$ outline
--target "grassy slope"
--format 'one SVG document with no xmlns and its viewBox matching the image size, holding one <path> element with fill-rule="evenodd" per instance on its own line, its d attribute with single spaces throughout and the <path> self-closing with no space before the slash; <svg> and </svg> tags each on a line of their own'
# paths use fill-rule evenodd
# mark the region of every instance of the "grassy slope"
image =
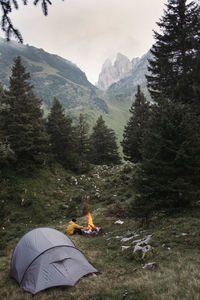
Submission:
<svg viewBox="0 0 200 300">
<path fill-rule="evenodd" d="M 107 126 L 115 131 L 117 139 L 118 144 L 120 147 L 120 142 L 122 141 L 123 137 L 124 128 L 128 121 L 130 116 L 129 111 L 130 108 L 132 103 L 129 102 L 125 100 L 126 101 L 119 101 L 109 98 L 106 102 L 108 106 L 109 110 L 109 114 L 106 114 L 100 111 L 89 108 L 83 108 L 71 111 L 66 111 L 66 113 L 70 113 L 71 117 L 77 119 L 80 113 L 84 114 L 89 125 L 91 131 L 99 116 L 102 115 L 102 116 L 105 121 Z M 121 146 L 120 148 L 120 152 L 122 152 Z"/>
<path fill-rule="evenodd" d="M 91 128 L 102 113 L 107 125 L 115 131 L 118 139 L 118 145 L 122 139 L 123 131 L 129 117 L 129 111 L 131 104 L 126 98 L 125 96 L 117 100 L 116 96 L 104 94 L 89 83 L 84 73 L 72 64 L 68 63 L 62 58 L 31 46 L 18 45 L 13 42 L 9 44 L 2 40 L 0 40 L 1 47 L 0 50 L 1 55 L 0 64 L 0 77 L 3 84 L 8 84 L 8 80 L 11 73 L 9 66 L 13 65 L 13 58 L 18 55 L 22 55 L 22 60 L 31 76 L 31 81 L 35 87 L 35 94 L 42 99 L 46 105 L 44 105 L 45 109 L 49 109 L 55 95 L 63 104 L 66 109 L 66 113 L 72 114 L 72 116 L 77 117 L 80 113 L 84 113 L 87 117 L 88 122 Z M 105 100 L 105 101 L 109 109 L 109 115 L 99 109 L 104 109 L 101 102 Z M 95 100 L 99 98 L 102 101 Z"/>
<path fill-rule="evenodd" d="M 119 144 L 122 139 L 124 127 L 126 125 L 129 118 L 129 110 L 131 105 L 130 96 L 129 94 L 135 94 L 137 88 L 132 85 L 127 89 L 117 90 L 117 94 L 111 92 L 103 94 L 103 92 L 97 89 L 89 83 L 84 73 L 74 65 L 58 56 L 50 54 L 41 49 L 36 48 L 32 46 L 19 45 L 14 42 L 8 43 L 4 40 L 0 39 L 1 48 L 0 49 L 0 77 L 3 85 L 8 83 L 9 76 L 11 71 L 9 66 L 13 65 L 13 58 L 18 55 L 22 55 L 22 60 L 31 76 L 31 81 L 35 87 L 35 94 L 42 99 L 46 105 L 45 108 L 49 109 L 53 100 L 54 95 L 62 102 L 68 114 L 67 108 L 69 109 L 69 113 L 77 117 L 81 113 L 86 114 L 88 122 L 92 128 L 99 115 L 103 115 L 107 125 L 115 131 L 118 139 Z M 109 109 L 109 114 L 100 111 L 101 108 L 105 110 L 103 103 L 104 99 Z M 98 97 L 101 101 L 97 101 Z"/>
<path fill-rule="evenodd" d="M 48 108 L 52 102 L 54 96 L 60 99 L 65 107 L 75 107 L 81 104 L 86 105 L 92 100 L 92 96 L 97 97 L 97 90 L 87 79 L 85 73 L 73 64 L 66 60 L 56 55 L 50 54 L 41 49 L 26 45 L 20 45 L 14 42 L 7 43 L 4 39 L 0 39 L 0 77 L 2 85 L 8 85 L 9 77 L 11 73 L 10 67 L 13 65 L 13 59 L 19 55 L 22 57 L 22 61 L 27 70 L 31 75 L 31 81 L 35 88 L 36 95 L 42 99 Z"/>
<path fill-rule="evenodd" d="M 78 222 L 85 226 L 87 222 L 87 218 L 80 201 L 84 191 L 84 195 L 90 195 L 93 220 L 95 224 L 103 228 L 103 235 L 96 237 L 73 236 L 72 239 L 76 246 L 85 254 L 88 259 L 100 272 L 97 276 L 91 275 L 82 279 L 73 287 L 64 287 L 52 288 L 38 294 L 33 298 L 42 300 L 67 299 L 97 300 L 104 299 L 125 299 L 124 293 L 128 293 L 126 299 L 199 299 L 200 287 L 199 267 L 200 259 L 199 249 L 200 245 L 200 211 L 197 207 L 188 212 L 169 217 L 163 216 L 155 216 L 148 229 L 144 227 L 136 220 L 128 217 L 128 203 L 132 197 L 131 188 L 131 176 L 132 172 L 130 168 L 120 166 L 115 168 L 98 167 L 86 176 L 76 176 L 78 184 L 76 184 L 73 175 L 66 172 L 56 164 L 51 170 L 44 170 L 34 175 L 32 179 L 24 178 L 19 178 L 14 182 L 13 189 L 9 186 L 12 200 L 7 201 L 7 208 L 11 208 L 9 219 L 5 218 L 0 230 L 1 237 L 0 276 L 0 299 L 23 300 L 33 299 L 31 295 L 22 291 L 14 280 L 9 278 L 9 268 L 12 252 L 19 238 L 26 232 L 33 228 L 45 225 L 65 232 L 67 222 L 70 218 L 66 213 L 67 209 L 63 209 L 63 204 L 69 204 L 75 200 L 77 204 Z M 130 249 L 124 252 L 120 249 L 122 245 L 131 245 L 131 241 L 121 242 L 121 237 L 127 237 L 131 235 L 130 231 L 135 231 L 139 236 L 135 240 L 148 234 L 153 234 L 152 239 L 153 253 L 143 261 L 134 258 Z M 25 203 L 32 200 L 35 192 L 34 205 L 20 206 L 21 196 L 26 197 Z M 155 269 L 142 269 L 143 264 L 154 261 L 158 264 Z M 15 199 L 11 191 L 16 190 L 16 186 L 20 187 Z M 119 218 L 125 222 L 121 225 L 115 223 Z M 101 195 L 98 199 L 97 192 Z M 14 200 L 19 204 L 14 204 Z"/>
</svg>

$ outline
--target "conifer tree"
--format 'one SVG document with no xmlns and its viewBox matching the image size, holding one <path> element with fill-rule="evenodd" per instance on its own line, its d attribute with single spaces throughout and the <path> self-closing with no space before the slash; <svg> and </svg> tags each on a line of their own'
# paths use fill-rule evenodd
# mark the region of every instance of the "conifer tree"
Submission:
<svg viewBox="0 0 200 300">
<path fill-rule="evenodd" d="M 200 10 L 199 6 L 196 2 L 191 2 L 187 4 L 187 0 L 168 0 L 164 14 L 164 15 L 157 24 L 158 24 L 162 33 L 154 32 L 156 42 L 153 46 L 151 50 L 153 57 L 153 59 L 149 61 L 149 70 L 152 74 L 147 77 L 148 85 L 151 95 L 155 101 L 159 101 L 159 96 L 167 98 L 173 101 L 185 103 L 191 103 L 193 88 L 192 90 L 193 83 L 191 73 L 194 67 L 199 43 L 200 29 L 200 17 L 199 19 Z"/>
<path fill-rule="evenodd" d="M 88 170 L 89 166 L 89 158 L 90 146 L 88 133 L 89 127 L 85 119 L 83 114 L 80 114 L 79 117 L 79 121 L 75 131 L 76 133 L 77 144 L 76 145 L 77 164 L 78 171 L 81 173 Z"/>
<path fill-rule="evenodd" d="M 4 142 L 3 141 L 3 139 L 4 135 L 2 130 L 3 128 L 3 124 L 2 113 L 4 109 L 3 104 L 3 89 L 1 85 L 0 86 L 0 143 Z"/>
<path fill-rule="evenodd" d="M 100 165 L 106 164 L 108 165 L 115 164 L 119 164 L 121 161 L 118 151 L 118 148 L 116 140 L 115 132 L 107 127 L 104 120 L 103 120 L 102 116 L 100 116 L 97 121 L 94 127 L 93 126 L 93 131 L 90 137 L 91 148 L 90 155 L 90 160 L 93 164 Z"/>
<path fill-rule="evenodd" d="M 72 126 L 72 121 L 70 117 L 65 114 L 63 106 L 57 98 L 54 98 L 50 113 L 48 117 L 47 126 L 47 131 L 50 137 L 51 150 L 55 157 L 64 167 L 69 169 L 73 169 L 75 164 L 76 163 L 74 159 L 75 152 L 74 148 L 75 144 L 74 139 L 74 130 Z"/>
<path fill-rule="evenodd" d="M 153 59 L 151 60 L 149 69 L 152 74 L 147 77 L 149 89 L 155 103 L 152 107 L 151 115 L 149 119 L 147 129 L 143 138 L 141 150 L 142 156 L 141 164 L 138 165 L 133 180 L 136 194 L 133 213 L 137 215 L 147 218 L 154 212 L 161 209 L 174 210 L 172 209 L 186 207 L 198 199 L 200 191 L 199 181 L 200 167 L 200 136 L 198 111 L 199 107 L 198 93 L 199 71 L 195 68 L 198 61 L 198 47 L 200 33 L 199 14 L 199 5 L 191 1 L 188 5 L 185 0 L 168 0 L 167 9 L 164 13 L 163 17 L 158 24 L 162 33 L 155 33 L 156 43 L 152 49 Z"/>
<path fill-rule="evenodd" d="M 7 137 L 11 148 L 15 153 L 18 165 L 29 166 L 43 162 L 44 156 L 48 148 L 48 141 L 43 118 L 43 112 L 41 108 L 41 100 L 36 97 L 33 92 L 33 87 L 30 83 L 30 74 L 26 72 L 25 68 L 22 64 L 20 56 L 14 60 L 14 64 L 11 69 L 12 73 L 10 79 L 8 91 L 5 91 L 3 102 L 8 108 L 2 112 L 4 126 L 3 124 L 3 129 Z"/>
<path fill-rule="evenodd" d="M 195 64 L 192 75 L 193 81 L 193 98 L 192 109 L 200 118 L 200 45 L 199 48 L 195 63 Z"/>
<path fill-rule="evenodd" d="M 141 91 L 139 85 L 135 97 L 135 101 L 132 105 L 130 110 L 131 116 L 126 126 L 124 131 L 122 144 L 123 150 L 125 160 L 128 160 L 135 163 L 141 161 L 141 152 L 140 150 L 141 146 L 142 138 L 144 134 L 146 124 L 148 119 L 149 113 L 150 107 L 149 109 L 149 104 L 146 99 L 144 95 Z"/>
<path fill-rule="evenodd" d="M 0 164 L 1 168 L 8 163 L 8 159 L 11 155 L 11 152 L 13 155 L 13 151 L 11 151 L 10 147 L 7 141 L 7 138 L 5 130 L 3 130 L 4 126 L 3 113 L 6 109 L 8 109 L 3 102 L 4 92 L 4 91 L 1 85 L 0 88 Z"/>
<path fill-rule="evenodd" d="M 138 165 L 133 179 L 136 197 L 133 206 L 133 213 L 146 219 L 154 212 L 163 209 L 171 210 L 185 208 L 198 199 L 200 190 L 199 184 L 200 176 L 200 160 L 197 160 L 199 148 L 200 134 L 198 130 L 198 125 L 192 117 L 190 111 L 186 110 L 184 105 L 172 103 L 165 100 L 162 105 L 162 109 L 156 105 L 154 105 L 149 124 L 148 129 L 145 134 L 143 139 L 142 158 L 142 163 Z M 192 130 L 196 129 L 195 134 Z"/>
</svg>

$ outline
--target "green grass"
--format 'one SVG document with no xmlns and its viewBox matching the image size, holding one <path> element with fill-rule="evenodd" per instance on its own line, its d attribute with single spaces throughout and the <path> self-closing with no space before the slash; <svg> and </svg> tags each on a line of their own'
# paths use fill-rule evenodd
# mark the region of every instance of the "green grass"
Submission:
<svg viewBox="0 0 200 300">
<path fill-rule="evenodd" d="M 117 141 L 117 142 L 121 156 L 123 159 L 122 148 L 120 143 L 123 139 L 123 136 L 124 128 L 127 124 L 128 121 L 130 117 L 129 110 L 131 106 L 131 103 L 121 103 L 113 100 L 109 100 L 107 99 L 106 103 L 107 103 L 109 110 L 109 114 L 106 114 L 100 111 L 92 109 L 90 106 L 86 107 L 80 107 L 70 111 L 66 110 L 66 113 L 69 113 L 70 115 L 75 121 L 78 120 L 80 113 L 84 115 L 86 118 L 89 125 L 89 133 L 91 133 L 92 129 L 100 115 L 102 115 L 107 127 L 113 129 L 116 135 Z"/>
<path fill-rule="evenodd" d="M 77 176 L 78 183 L 76 186 L 71 180 L 72 174 L 65 172 L 58 165 L 52 171 L 44 170 L 31 179 L 17 178 L 14 187 L 19 184 L 19 192 L 25 188 L 29 191 L 29 195 L 35 192 L 39 195 L 34 199 L 39 214 L 42 204 L 47 210 L 49 202 L 51 216 L 43 212 L 42 222 L 34 218 L 34 214 L 26 206 L 26 213 L 22 214 L 25 207 L 12 204 L 9 218 L 14 218 L 9 223 L 6 217 L 1 225 L 0 274 L 0 299 L 23 300 L 32 299 L 31 295 L 21 290 L 15 280 L 9 277 L 10 264 L 12 253 L 17 242 L 24 233 L 34 228 L 44 224 L 65 233 L 68 220 L 65 210 L 62 209 L 63 197 L 71 197 L 77 202 L 80 210 L 82 206 L 79 202 L 82 196 L 82 191 L 84 187 L 84 193 L 91 196 L 91 205 L 93 221 L 95 225 L 102 227 L 103 234 L 95 237 L 77 236 L 70 237 L 78 248 L 83 252 L 89 261 L 100 273 L 96 275 L 90 275 L 81 279 L 74 287 L 61 287 L 51 288 L 37 294 L 33 299 L 52 300 L 78 299 L 82 300 L 119 299 L 163 300 L 186 299 L 196 300 L 200 299 L 200 275 L 199 270 L 200 256 L 199 252 L 200 246 L 200 210 L 199 205 L 187 211 L 178 213 L 173 216 L 167 216 L 163 213 L 153 216 L 148 228 L 144 227 L 139 220 L 130 217 L 128 207 L 131 197 L 131 175 L 133 170 L 120 167 L 114 168 L 97 167 L 86 176 Z M 141 238 L 152 233 L 151 245 L 153 249 L 152 254 L 143 260 L 134 259 L 132 241 L 121 242 L 122 237 L 130 237 L 132 231 L 139 235 L 133 239 Z M 77 219 L 78 223 L 87 226 L 87 215 L 82 211 Z M 156 267 L 152 269 L 143 269 L 144 264 L 152 261 L 156 262 Z M 127 251 L 122 252 L 121 245 L 131 246 Z M 117 219 L 125 221 L 122 225 L 114 224 Z M 100 197 L 95 197 L 96 189 L 100 190 Z M 21 214 L 26 218 L 25 223 L 21 218 Z M 26 221 L 31 217 L 32 223 Z"/>
<path fill-rule="evenodd" d="M 85 109 L 81 112 L 86 114 L 88 117 L 89 122 L 92 128 L 92 126 L 96 121 L 99 116 L 102 115 L 104 120 L 105 120 L 106 124 L 109 128 L 112 128 L 115 132 L 119 141 L 121 142 L 124 129 L 124 127 L 127 123 L 128 120 L 130 116 L 129 111 L 130 108 L 132 103 L 126 102 L 122 103 L 116 100 L 108 99 L 106 100 L 109 110 L 109 114 L 105 114 L 99 111 L 95 110 L 91 111 L 90 109 Z M 77 116 L 80 112 L 81 111 L 76 111 Z"/>
</svg>

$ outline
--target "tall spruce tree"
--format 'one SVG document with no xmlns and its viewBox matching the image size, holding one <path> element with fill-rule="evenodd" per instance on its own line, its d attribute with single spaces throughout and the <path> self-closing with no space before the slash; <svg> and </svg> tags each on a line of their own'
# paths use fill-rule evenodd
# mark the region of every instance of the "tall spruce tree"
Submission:
<svg viewBox="0 0 200 300">
<path fill-rule="evenodd" d="M 75 144 L 74 137 L 75 139 L 74 131 L 71 118 L 65 114 L 63 106 L 57 98 L 54 98 L 50 113 L 48 117 L 47 126 L 47 131 L 50 137 L 51 150 L 55 157 L 57 161 L 59 161 L 65 168 L 70 169 L 74 169 L 76 164 L 75 157 L 75 150 L 74 148 Z"/>
<path fill-rule="evenodd" d="M 171 210 L 185 208 L 195 201 L 199 199 L 199 194 L 200 190 L 199 186 L 200 174 L 200 160 L 195 160 L 198 156 L 200 136 L 198 129 L 198 125 L 190 112 L 186 110 L 185 106 L 181 104 L 176 104 L 166 100 L 163 101 L 162 110 L 159 106 L 154 105 L 149 123 L 148 129 L 145 133 L 143 140 L 142 157 L 142 163 L 138 165 L 133 179 L 135 191 L 135 201 L 133 204 L 133 214 L 143 217 L 147 219 L 153 212 L 164 209 Z"/>
<path fill-rule="evenodd" d="M 80 114 L 79 116 L 79 120 L 78 125 L 77 125 L 75 130 L 76 134 L 76 138 L 77 144 L 76 143 L 77 167 L 79 172 L 82 173 L 88 170 L 89 168 L 89 159 L 90 145 L 88 131 L 89 131 L 89 127 L 87 123 L 83 114 Z"/>
<path fill-rule="evenodd" d="M 4 94 L 3 103 L 8 109 L 3 110 L 2 116 L 3 118 L 3 129 L 6 134 L 8 143 L 9 143 L 11 148 L 15 153 L 18 166 L 29 167 L 39 163 L 43 163 L 44 155 L 48 148 L 48 141 L 43 118 L 43 112 L 41 108 L 41 100 L 36 97 L 32 91 L 33 87 L 30 83 L 30 74 L 26 72 L 25 68 L 22 64 L 20 57 L 17 57 L 14 61 L 11 71 L 12 71 L 9 84 L 9 89 Z"/>
<path fill-rule="evenodd" d="M 1 172 L 3 167 L 7 166 L 10 160 L 11 161 L 15 161 L 15 157 L 14 152 L 10 147 L 8 140 L 7 134 L 5 129 L 4 118 L 3 116 L 5 111 L 9 111 L 9 107 L 4 103 L 4 95 L 5 93 L 2 87 L 0 85 L 0 163 L 1 169 L 0 174 Z"/>
<path fill-rule="evenodd" d="M 186 207 L 198 199 L 200 191 L 199 179 L 200 169 L 200 151 L 199 116 L 198 112 L 200 103 L 198 98 L 199 72 L 196 68 L 198 60 L 198 47 L 200 33 L 199 18 L 199 6 L 193 2 L 186 4 L 186 0 L 168 0 L 167 9 L 164 13 L 164 16 L 158 24 L 163 34 L 154 33 L 157 41 L 152 49 L 153 59 L 151 60 L 149 69 L 152 74 L 147 76 L 148 86 L 155 103 L 152 107 L 151 116 L 142 142 L 142 146 L 141 150 L 142 156 L 141 164 L 137 166 L 134 178 L 134 186 L 136 194 L 135 202 L 133 204 L 134 210 L 134 214 L 148 218 L 154 211 L 162 209 L 170 209 Z"/>
<path fill-rule="evenodd" d="M 8 161 L 8 157 L 11 150 L 7 142 L 7 139 L 5 131 L 3 130 L 4 126 L 3 113 L 6 108 L 7 110 L 7 108 L 3 102 L 4 92 L 4 91 L 1 85 L 0 86 L 0 163 L 1 169 Z M 1 174 L 1 170 L 0 172 Z"/>
<path fill-rule="evenodd" d="M 197 116 L 199 116 L 200 118 L 200 45 L 199 47 L 198 54 L 196 58 L 195 66 L 194 67 L 192 76 L 193 80 L 193 99 L 192 108 L 195 113 L 196 111 Z"/>
<path fill-rule="evenodd" d="M 90 137 L 90 143 L 91 147 L 90 154 L 90 159 L 91 163 L 98 165 L 104 165 L 119 164 L 121 161 L 118 151 L 118 148 L 116 140 L 115 132 L 111 129 L 107 127 L 104 120 L 103 120 L 102 116 L 100 116 L 97 121 L 94 127 L 93 126 L 93 131 Z"/>
<path fill-rule="evenodd" d="M 141 161 L 141 144 L 149 114 L 150 110 L 149 101 L 148 103 L 144 95 L 141 91 L 139 86 L 138 86 L 136 95 L 135 96 L 135 101 L 132 105 L 130 110 L 131 116 L 126 126 L 125 127 L 123 136 L 123 140 L 121 144 L 123 148 L 123 151 L 125 160 L 128 160 L 134 163 Z"/>
<path fill-rule="evenodd" d="M 2 154 L 1 151 L 2 153 L 2 147 L 4 139 L 3 124 L 3 122 L 2 113 L 4 109 L 3 104 L 3 89 L 1 85 L 0 86 L 0 146 L 1 144 L 0 149 L 0 158 Z M 1 157 L 0 160 L 1 162 Z"/>
<path fill-rule="evenodd" d="M 191 103 L 193 90 L 193 83 L 191 74 L 195 64 L 197 54 L 197 50 L 199 46 L 200 28 L 200 17 L 199 19 L 200 11 L 199 4 L 192 2 L 187 4 L 187 0 L 168 0 L 168 1 L 164 15 L 157 24 L 158 24 L 162 33 L 154 32 L 156 42 L 153 46 L 151 50 L 153 57 L 153 59 L 149 61 L 149 70 L 152 74 L 147 77 L 148 85 L 151 95 L 155 101 L 159 101 L 160 94 L 161 95 L 171 100 L 186 103 Z"/>
</svg>

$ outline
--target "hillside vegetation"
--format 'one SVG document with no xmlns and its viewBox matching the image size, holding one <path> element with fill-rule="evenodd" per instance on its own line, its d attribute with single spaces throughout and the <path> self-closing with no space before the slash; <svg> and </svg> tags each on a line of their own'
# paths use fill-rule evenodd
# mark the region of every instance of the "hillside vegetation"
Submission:
<svg viewBox="0 0 200 300">
<path fill-rule="evenodd" d="M 57 98 L 54 98 L 49 117 L 44 121 L 41 101 L 33 94 L 30 78 L 21 62 L 20 56 L 16 58 L 13 66 L 8 89 L 0 88 L 0 179 L 1 183 L 0 204 L 0 299 L 26 300 L 32 299 L 32 295 L 23 292 L 15 281 L 9 277 L 9 266 L 15 245 L 24 234 L 34 228 L 45 226 L 55 228 L 65 234 L 68 222 L 74 216 L 80 225 L 87 226 L 87 215 L 88 203 L 83 202 L 90 199 L 90 208 L 94 224 L 102 229 L 101 234 L 92 236 L 71 236 L 76 245 L 100 273 L 82 278 L 74 287 L 63 287 L 51 288 L 36 295 L 35 299 L 45 300 L 86 299 L 92 300 L 117 299 L 162 300 L 187 299 L 196 300 L 200 299 L 199 253 L 200 243 L 200 108 L 199 69 L 200 64 L 199 33 L 199 21 L 200 6 L 195 2 L 186 3 L 186 0 L 168 0 L 164 14 L 158 23 L 161 33 L 154 32 L 156 41 L 151 50 L 152 57 L 149 61 L 147 84 L 153 102 L 148 102 L 139 85 L 130 109 L 131 117 L 125 127 L 122 144 L 124 157 L 129 160 L 129 164 L 121 164 L 114 131 L 106 126 L 101 115 L 92 129 L 92 134 L 88 135 L 88 122 L 104 109 L 107 120 L 118 128 L 122 126 L 128 110 L 128 104 L 132 100 L 128 81 L 121 92 L 117 88 L 110 98 L 94 98 L 92 93 L 93 105 L 89 111 L 87 99 L 84 106 L 77 101 L 76 112 L 84 108 L 86 119 L 81 113 L 76 127 Z M 78 78 L 76 84 L 80 84 L 82 76 Z M 129 102 L 124 97 L 125 93 L 129 98 Z M 102 107 L 97 110 L 97 103 Z M 71 106 L 70 113 L 75 109 Z M 48 69 L 53 67 L 48 64 Z"/>
<path fill-rule="evenodd" d="M 51 54 L 41 49 L 27 45 L 21 45 L 13 41 L 9 42 L 3 39 L 0 39 L 0 78 L 1 84 L 7 86 L 11 72 L 10 68 L 13 64 L 13 60 L 18 56 L 22 57 L 23 64 L 31 75 L 32 82 L 34 86 L 34 91 L 37 96 L 43 100 L 45 106 L 48 110 L 54 97 L 56 97 L 62 102 L 64 107 L 68 109 L 72 109 L 78 107 L 83 107 L 94 108 L 103 111 L 107 109 L 106 103 L 101 98 L 101 92 L 87 80 L 85 73 L 79 69 L 76 65 L 65 59 L 56 55 Z"/>
<path fill-rule="evenodd" d="M 7 179 L 2 182 L 4 197 L 1 192 L 1 203 L 4 198 L 6 215 L 1 219 L 0 238 L 0 299 L 30 300 L 33 296 L 21 290 L 14 279 L 9 278 L 9 269 L 12 253 L 17 242 L 25 233 L 34 228 L 45 226 L 51 227 L 65 233 L 67 224 L 71 217 L 77 215 L 78 223 L 87 226 L 87 213 L 82 199 L 84 195 L 90 196 L 90 205 L 94 224 L 103 228 L 103 233 L 97 237 L 73 236 L 71 239 L 100 273 L 83 278 L 73 287 L 59 287 L 40 292 L 33 298 L 44 300 L 85 299 L 96 300 L 107 299 L 199 299 L 200 287 L 199 267 L 200 257 L 199 253 L 200 241 L 200 214 L 199 205 L 188 210 L 168 217 L 165 213 L 154 214 L 148 228 L 143 226 L 138 219 L 131 217 L 129 202 L 133 200 L 134 196 L 131 191 L 132 181 L 132 176 L 134 169 L 132 165 L 122 165 L 114 167 L 98 166 L 91 170 L 89 174 L 77 176 L 62 169 L 60 165 L 56 164 L 49 168 L 45 168 L 30 175 L 23 176 L 15 173 L 7 173 Z M 152 250 L 144 259 L 137 255 L 133 254 L 133 241 L 143 238 L 148 235 L 152 235 L 150 243 Z M 151 261 L 155 263 L 152 268 L 143 266 Z M 122 246 L 132 246 L 126 249 L 122 252 Z M 120 220 L 122 224 L 116 224 Z M 9 193 L 9 198 L 5 197 Z"/>
<path fill-rule="evenodd" d="M 34 92 L 36 96 L 42 99 L 46 116 L 48 114 L 54 97 L 57 97 L 62 104 L 68 114 L 76 121 L 80 113 L 84 114 L 91 128 L 93 126 L 100 115 L 103 114 L 106 124 L 116 132 L 119 144 L 122 139 L 123 131 L 129 117 L 129 109 L 135 98 L 136 88 L 139 83 L 146 94 L 146 81 L 144 77 L 147 66 L 147 56 L 141 59 L 135 67 L 133 74 L 129 78 L 123 79 L 118 83 L 109 89 L 109 91 L 104 93 L 89 82 L 84 72 L 80 70 L 77 66 L 66 59 L 29 45 L 22 45 L 12 41 L 8 42 L 4 39 L 0 39 L 0 81 L 3 86 L 8 86 L 13 60 L 18 56 L 20 56 L 27 72 L 29 72 L 31 77 L 31 82 L 34 86 Z"/>
</svg>

